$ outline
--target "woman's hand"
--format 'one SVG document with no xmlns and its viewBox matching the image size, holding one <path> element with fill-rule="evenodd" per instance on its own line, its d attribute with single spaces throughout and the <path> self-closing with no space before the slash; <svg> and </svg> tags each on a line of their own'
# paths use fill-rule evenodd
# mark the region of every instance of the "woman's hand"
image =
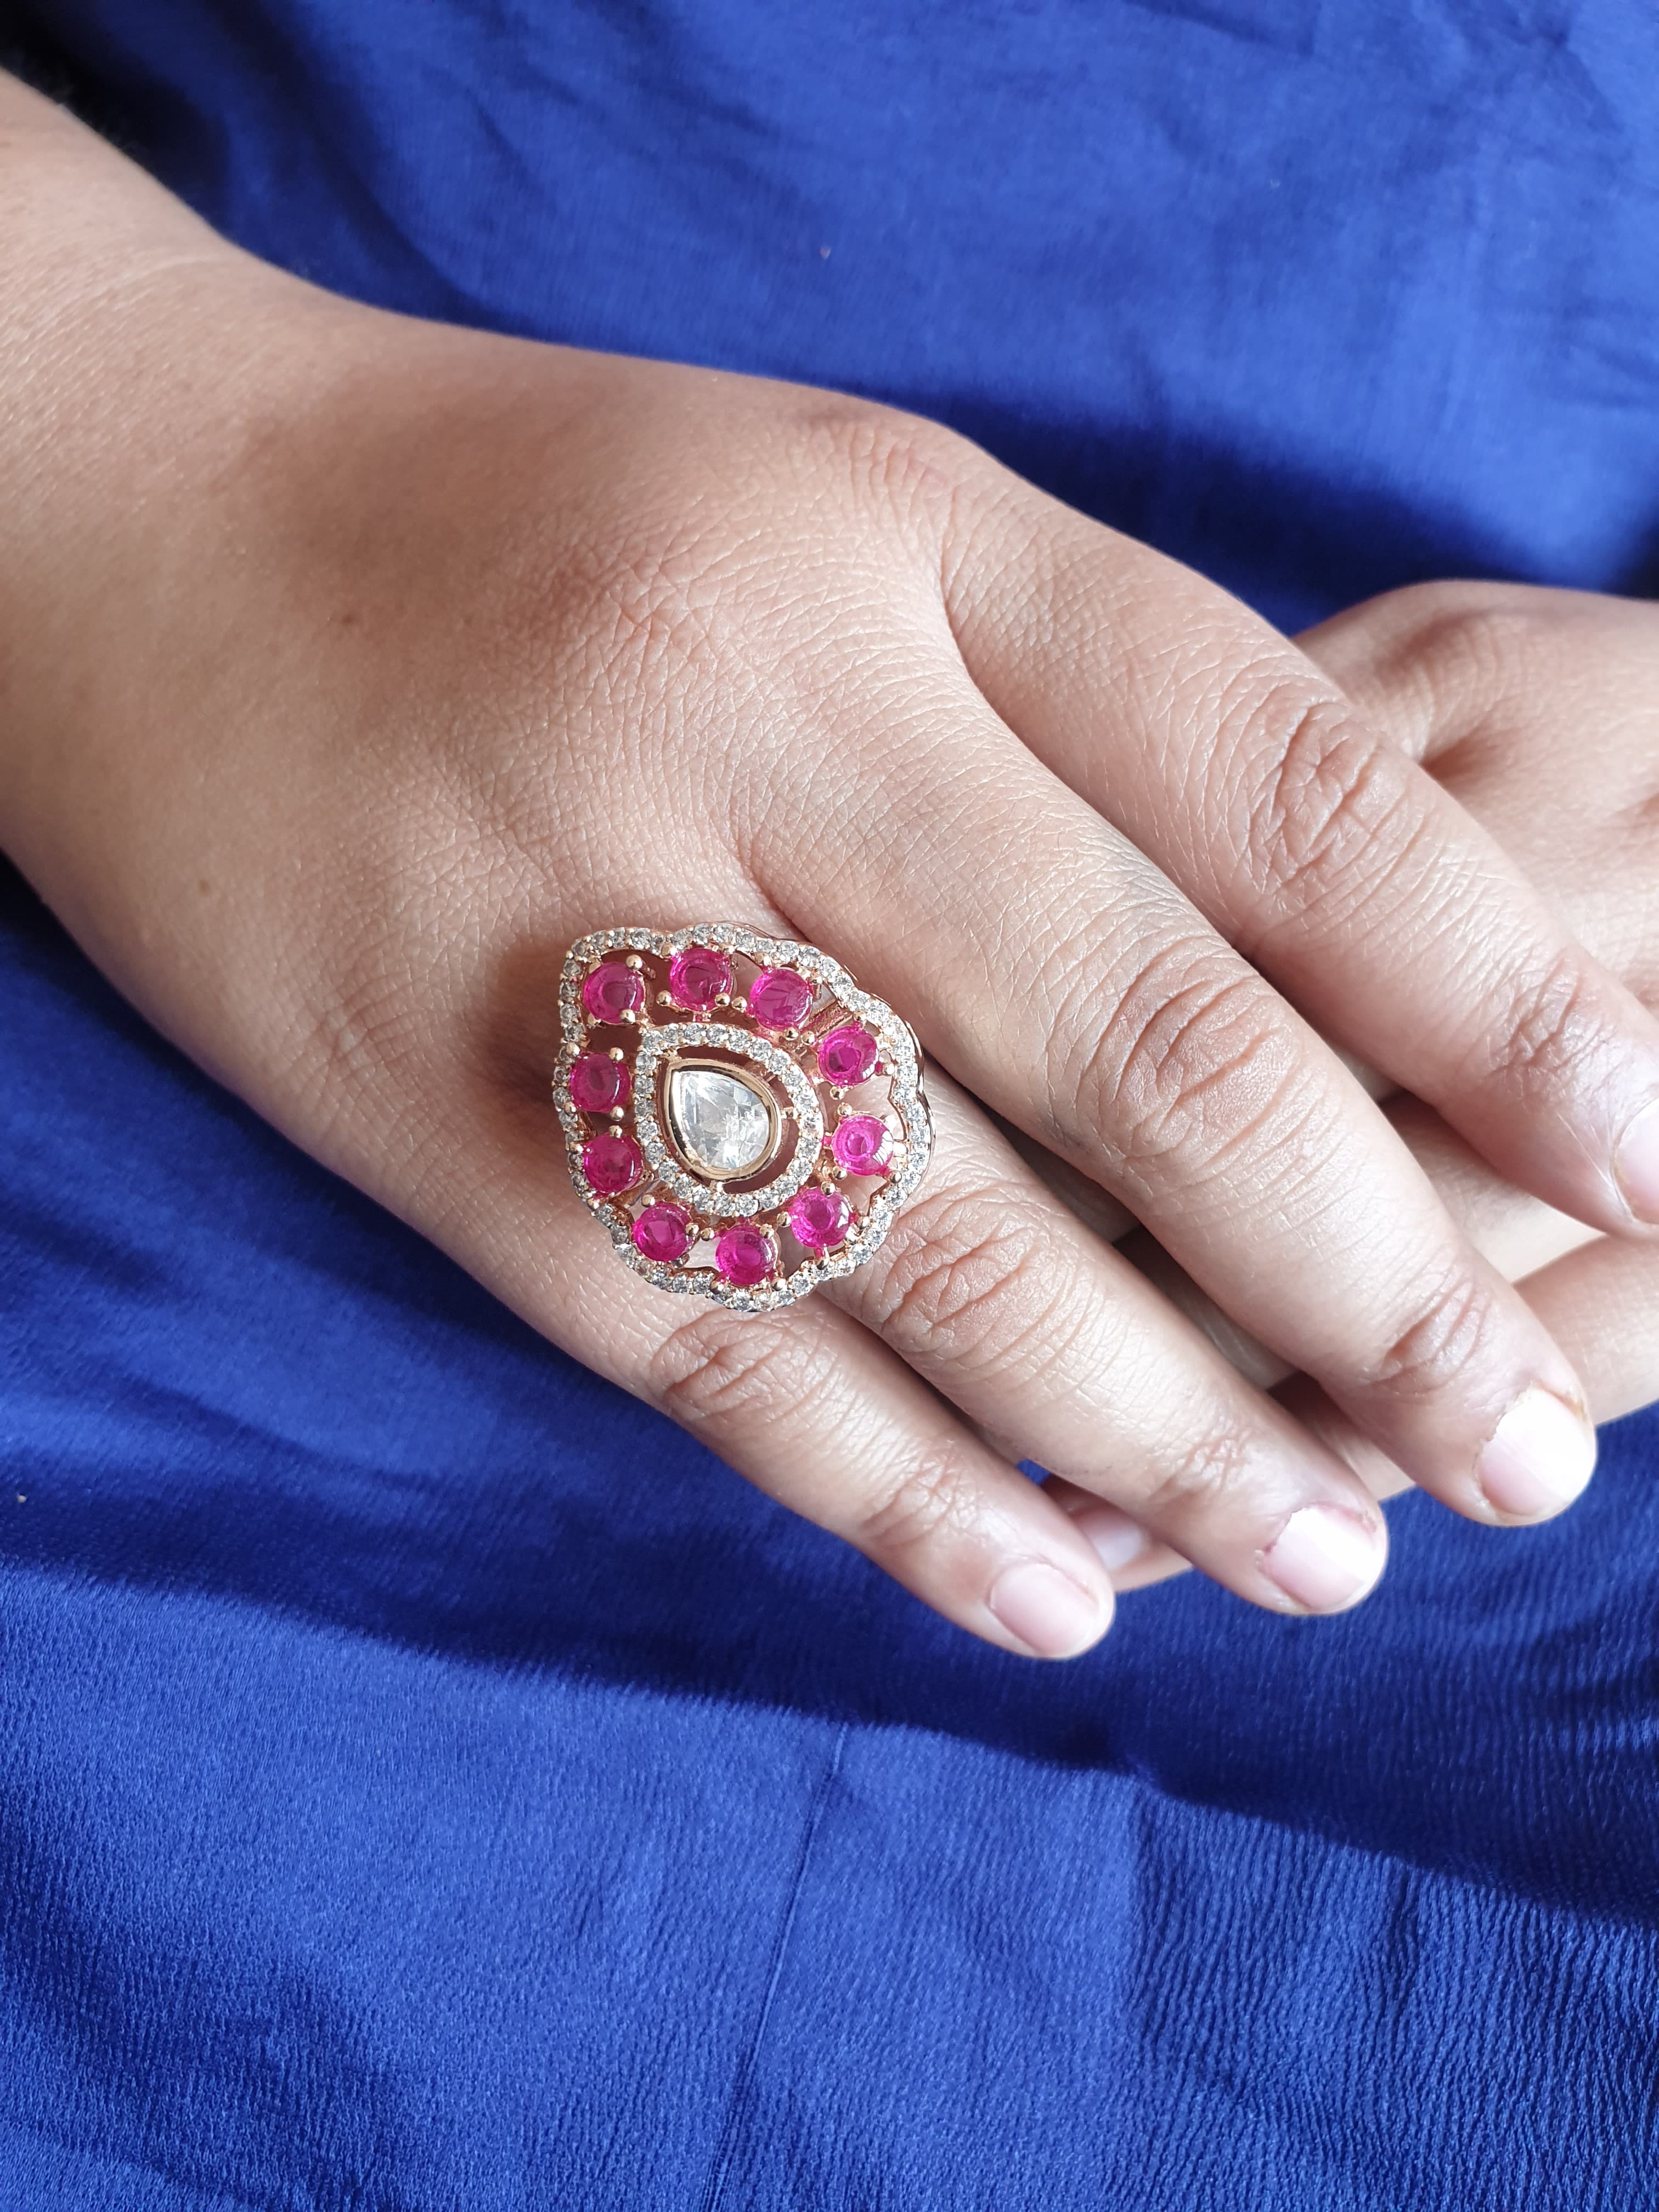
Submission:
<svg viewBox="0 0 1659 2212">
<path fill-rule="evenodd" d="M 1004 1437 L 1116 1505 L 1248 1599 L 1291 1611 L 1339 1608 L 1375 1581 L 1385 1540 L 1372 1497 L 1340 1455 L 1251 1385 L 1016 1157 L 975 1098 L 1120 1199 L 1218 1303 L 1323 1389 L 1360 1437 L 1462 1513 L 1522 1521 L 1559 1509 L 1589 1473 L 1578 1380 L 1540 1322 L 1458 1229 L 1388 1121 L 1297 1012 L 1436 1108 L 1499 1175 L 1607 1232 L 1659 1218 L 1659 1030 L 1450 797 L 1302 655 L 1201 580 L 1053 503 L 937 428 L 828 394 L 416 325 L 341 303 L 234 254 L 97 143 L 21 92 L 0 100 L 1 631 L 7 735 L 0 811 L 7 845 L 94 957 L 159 1025 L 295 1139 L 425 1231 L 552 1339 L 684 1422 L 768 1490 L 848 1537 L 951 1618 L 1010 1649 L 1060 1656 L 1094 1640 L 1111 1606 L 1103 1565 L 1071 1520 L 985 1440 Z M 718 919 L 821 943 L 914 1023 L 939 1067 L 933 1175 L 877 1258 L 825 1297 L 760 1319 L 668 1301 L 618 1267 L 568 1186 L 548 1095 L 562 951 L 591 928 Z"/>
<path fill-rule="evenodd" d="M 1369 718 L 1438 779 L 1528 872 L 1571 931 L 1650 1006 L 1659 1007 L 1659 607 L 1583 594 L 1480 584 L 1442 584 L 1395 592 L 1344 614 L 1300 641 Z M 1610 1420 L 1659 1398 L 1659 1250 L 1601 1235 L 1506 1183 L 1431 1109 L 1402 1094 L 1384 1107 L 1451 1212 L 1487 1258 L 1514 1280 L 1576 1364 L 1596 1419 Z M 1220 1314 L 1141 1233 L 1123 1239 L 1148 1273 L 1251 1378 L 1267 1387 L 1282 1382 L 1285 1369 Z M 1161 1579 L 1183 1565 L 1091 1493 L 1061 1484 L 1054 1488 L 1115 1565 L 1121 1589 Z M 1408 1486 L 1401 1471 L 1365 1443 L 1322 1395 L 1298 1379 L 1279 1395 L 1356 1466 L 1379 1497 Z M 1107 1235 L 1123 1234 L 1131 1224 L 1100 1212 L 1098 1194 L 1073 1184 L 1065 1194 Z"/>
</svg>

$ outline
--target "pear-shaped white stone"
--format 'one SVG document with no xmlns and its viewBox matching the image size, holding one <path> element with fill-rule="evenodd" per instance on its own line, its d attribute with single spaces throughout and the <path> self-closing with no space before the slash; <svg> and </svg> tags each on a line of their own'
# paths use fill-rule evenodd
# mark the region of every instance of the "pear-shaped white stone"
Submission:
<svg viewBox="0 0 1659 2212">
<path fill-rule="evenodd" d="M 764 1095 L 750 1080 L 726 1067 L 692 1065 L 671 1068 L 665 1087 L 665 1116 L 670 1140 L 691 1170 L 718 1180 L 732 1180 L 754 1173 L 764 1164 L 774 1145 L 775 1116 Z"/>
</svg>

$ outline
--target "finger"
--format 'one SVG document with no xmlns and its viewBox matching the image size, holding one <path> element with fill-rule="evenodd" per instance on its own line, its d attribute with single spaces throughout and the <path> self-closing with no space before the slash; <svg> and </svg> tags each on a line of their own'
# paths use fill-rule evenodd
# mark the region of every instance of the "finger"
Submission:
<svg viewBox="0 0 1659 2212">
<path fill-rule="evenodd" d="M 1290 1364 L 1317 1376 L 1378 1444 L 1451 1505 L 1482 1518 L 1532 1518 L 1568 1503 L 1508 1482 L 1499 1425 L 1537 1410 L 1540 1391 L 1571 1412 L 1580 1397 L 1570 1369 L 1522 1303 L 1458 1235 L 1414 1164 L 1351 1074 L 1142 854 L 1016 743 L 962 676 L 908 639 L 890 672 L 870 653 L 867 699 L 839 702 L 848 725 L 871 732 L 856 802 L 813 815 L 810 831 L 784 810 L 751 854 L 763 886 L 805 936 L 835 946 L 872 986 L 916 1022 L 930 1050 L 980 1098 L 1111 1189 L 1226 1310 L 1240 1316 Z M 907 689 L 908 745 L 890 727 L 893 681 L 901 665 Z"/>
<path fill-rule="evenodd" d="M 1047 1481 L 1044 1493 L 1066 1512 L 1091 1544 L 1109 1571 L 1115 1592 L 1120 1595 L 1154 1585 L 1192 1571 L 1192 1563 L 1170 1546 L 1159 1542 L 1128 1513 L 1059 1476 Z"/>
<path fill-rule="evenodd" d="M 951 617 L 970 672 L 992 705 L 1042 758 L 1177 882 L 1216 927 L 1277 984 L 1324 1034 L 1431 1103 L 1509 1179 L 1608 1232 L 1659 1224 L 1659 1023 L 1573 939 L 1517 867 L 1437 784 L 1373 726 L 1310 659 L 1194 575 L 1022 487 L 963 510 L 946 567 Z"/>
<path fill-rule="evenodd" d="M 1382 1103 L 1383 1113 L 1427 1176 L 1443 1205 L 1480 1254 L 1512 1283 L 1583 1243 L 1595 1241 L 1598 1232 L 1522 1192 L 1492 1170 L 1430 1107 L 1398 1092 Z M 1200 1326 L 1236 1368 L 1265 1389 L 1291 1370 L 1206 1296 L 1139 1226 L 1127 1210 L 1080 1171 L 1007 1123 L 999 1130 L 1036 1176 L 1086 1227 L 1119 1247 L 1191 1317 L 1202 1316 Z"/>
<path fill-rule="evenodd" d="M 1386 1103 L 1383 1111 L 1425 1174 L 1444 1207 L 1486 1261 L 1514 1284 L 1569 1252 L 1601 1240 L 1596 1231 L 1509 1185 L 1427 1106 L 1401 1095 Z M 1208 1338 L 1238 1371 L 1263 1390 L 1275 1386 L 1293 1370 L 1218 1305 L 1161 1247 L 1143 1231 L 1132 1230 L 1117 1240 L 1126 1257 Z"/>
<path fill-rule="evenodd" d="M 1579 1248 L 1534 1273 L 1522 1285 L 1524 1294 L 1547 1327 L 1573 1346 L 1583 1371 L 1593 1414 L 1599 1422 L 1610 1422 L 1659 1401 L 1659 1256 L 1650 1249 L 1608 1241 Z"/>
<path fill-rule="evenodd" d="M 1600 1423 L 1613 1421 L 1659 1401 L 1659 1252 L 1620 1241 L 1599 1238 L 1553 1261 L 1525 1282 L 1522 1292 L 1571 1357 L 1585 1382 L 1593 1417 Z M 1107 1567 L 1119 1595 L 1161 1583 L 1189 1570 L 1190 1562 L 1147 1532 L 1129 1515 L 1075 1485 L 1056 1478 L 1045 1486 L 1048 1498 L 1067 1512 Z M 1300 1379 L 1279 1394 L 1289 1410 L 1348 1461 L 1378 1500 L 1413 1487 L 1404 1472 L 1369 1444 L 1323 1394 Z"/>
<path fill-rule="evenodd" d="M 1592 1256 L 1582 1269 L 1547 1277 L 1540 1272 L 1588 1246 L 1639 1262 L 1635 1281 L 1659 1280 L 1654 1255 L 1643 1247 L 1608 1240 L 1504 1182 L 1430 1109 L 1401 1095 L 1384 1109 L 1450 1212 L 1487 1259 L 1513 1281 L 1533 1276 L 1525 1293 L 1577 1367 L 1581 1343 L 1595 1363 L 1595 1417 L 1604 1420 L 1659 1395 L 1659 1329 L 1644 1338 L 1642 1300 L 1601 1299 L 1600 1285 L 1619 1279 L 1601 1274 Z M 1221 1310 L 1144 1233 L 1107 1218 L 1106 1227 L 1121 1234 L 1124 1254 L 1244 1377 L 1265 1391 L 1288 1381 L 1291 1371 Z M 1078 1486 L 1056 1478 L 1047 1489 L 1098 1552 L 1119 1594 L 1152 1585 L 1186 1571 L 1190 1562 L 1125 1511 Z M 1379 1452 L 1367 1453 L 1352 1424 L 1342 1422 L 1322 1393 L 1325 1433 L 1352 1463 L 1363 1467 L 1372 1494 L 1383 1498 L 1410 1486 L 1397 1467 Z M 1080 1200 L 1085 1221 L 1102 1219 L 1099 1195 L 1067 1166 L 1029 1146 L 1028 1162 L 1068 1206 Z M 1540 1300 L 1536 1289 L 1548 1280 L 1583 1286 L 1576 1302 Z M 1608 1374 L 1609 1352 L 1624 1364 L 1619 1377 Z M 1604 1311 L 1610 1345 L 1593 1325 Z"/>
<path fill-rule="evenodd" d="M 1113 1249 L 1091 1235 L 1036 1179 L 952 1084 L 933 1081 L 934 1151 L 928 1178 L 872 1259 L 826 1292 L 900 1354 L 921 1378 L 1017 1456 L 1031 1458 L 1119 1506 L 1243 1597 L 1280 1610 L 1335 1611 L 1356 1601 L 1372 1587 L 1384 1563 L 1383 1530 L 1364 1492 L 1328 1454 L 1314 1449 L 1271 1400 L 1249 1388 Z"/>
<path fill-rule="evenodd" d="M 1659 1400 L 1659 1251 L 1610 1239 L 1599 1239 L 1548 1264 L 1521 1285 L 1523 1295 L 1573 1355 L 1585 1382 L 1591 1412 L 1598 1422 L 1612 1421 Z M 1276 1394 L 1303 1424 L 1345 1457 L 1376 1497 L 1382 1499 L 1412 1486 L 1404 1473 L 1363 1437 L 1316 1386 L 1294 1377 Z"/>
<path fill-rule="evenodd" d="M 1551 1207 L 1504 1180 L 1429 1106 L 1402 1093 L 1383 1103 L 1383 1113 L 1426 1176 L 1443 1206 L 1482 1256 L 1511 1283 L 1518 1283 L 1565 1253 L 1598 1241 L 1598 1233 L 1578 1219 Z"/>
<path fill-rule="evenodd" d="M 845 1540 L 946 1619 L 1012 1653 L 1047 1658 L 1070 1657 L 1098 1640 L 1112 1618 L 1111 1585 L 1092 1547 L 1045 1494 L 975 1435 L 890 1352 L 818 1296 L 772 1314 L 745 1315 L 656 1290 L 617 1263 L 605 1237 L 570 1188 L 561 1147 L 549 1143 L 544 1097 L 477 1097 L 454 1109 L 432 1156 L 445 1164 L 422 1182 L 422 1227 L 532 1325 L 576 1358 L 670 1416 L 771 1497 Z"/>
<path fill-rule="evenodd" d="M 1560 763 L 1564 791 L 1574 788 L 1581 755 L 1559 743 L 1563 729 L 1580 722 L 1605 731 L 1610 711 L 1635 720 L 1653 715 L 1652 663 L 1659 610 L 1651 604 L 1533 586 L 1468 581 L 1401 588 L 1351 608 L 1302 634 L 1294 642 L 1412 759 L 1430 765 L 1480 739 L 1497 772 L 1480 777 L 1498 805 L 1508 795 L 1510 823 L 1544 853 L 1553 854 L 1578 825 L 1535 807 L 1531 774 L 1518 779 L 1503 770 L 1515 741 L 1530 745 L 1543 728 L 1549 742 L 1536 750 L 1539 767 Z M 1653 769 L 1640 744 L 1620 744 L 1597 755 L 1597 808 L 1582 817 L 1592 830 L 1601 827 L 1601 799 L 1615 815 L 1648 793 Z"/>
<path fill-rule="evenodd" d="M 1543 887 L 1567 927 L 1650 1008 L 1659 1004 L 1659 710 L 1652 675 L 1659 648 L 1659 606 L 1569 592 L 1484 584 L 1425 586 L 1397 592 L 1328 622 L 1300 641 L 1395 743 L 1417 758 Z M 1588 745 L 1566 740 L 1581 729 L 1593 733 Z"/>
<path fill-rule="evenodd" d="M 770 1315 L 741 1316 L 709 1307 L 653 1327 L 616 1377 L 672 1417 L 768 1494 L 848 1541 L 949 1620 L 1009 1650 L 1042 1658 L 1071 1657 L 1096 1642 L 1110 1623 L 1110 1589 L 1039 1491 L 974 1436 L 863 1331 L 818 1300 Z"/>
</svg>

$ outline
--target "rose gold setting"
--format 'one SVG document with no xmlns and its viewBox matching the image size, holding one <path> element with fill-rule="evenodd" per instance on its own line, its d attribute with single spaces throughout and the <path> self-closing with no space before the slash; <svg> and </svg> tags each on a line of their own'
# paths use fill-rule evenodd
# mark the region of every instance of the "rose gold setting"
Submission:
<svg viewBox="0 0 1659 2212">
<path fill-rule="evenodd" d="M 565 960 L 559 998 L 563 1042 L 554 1089 L 574 1183 L 628 1264 L 659 1288 L 713 1298 L 738 1310 L 769 1310 L 796 1300 L 871 1257 L 925 1172 L 932 1145 L 919 1045 L 908 1025 L 817 947 L 768 939 L 733 924 L 711 924 L 666 933 L 634 927 L 601 932 L 579 940 Z M 678 1141 L 667 1104 L 676 1070 L 728 1075 L 766 1109 L 768 1138 L 757 1162 L 728 1172 L 698 1162 Z M 628 1134 L 638 1143 L 647 1164 L 639 1183 L 618 1196 L 596 1191 L 583 1171 L 583 1148 L 596 1133 Z M 732 963 L 732 988 L 702 1008 L 677 1005 L 670 984 L 670 963 L 690 948 L 719 951 Z M 836 1194 L 848 1208 L 846 1237 L 829 1250 L 800 1243 L 790 1225 L 790 1203 L 812 1185 Z M 781 969 L 811 986 L 811 999 L 797 1022 L 782 1031 L 764 1028 L 747 1011 L 755 978 Z M 570 1072 L 582 1055 L 603 1054 L 629 1067 L 628 1103 L 601 1112 L 584 1112 L 570 1094 Z M 836 1029 L 862 1028 L 877 1049 L 870 1077 L 848 1087 L 832 1084 L 819 1064 L 819 1044 Z M 598 966 L 620 960 L 642 983 L 641 1004 L 611 1021 L 585 1004 L 584 982 Z M 848 1119 L 878 1120 L 891 1137 L 877 1174 L 849 1172 L 832 1150 L 836 1127 Z M 714 1257 L 721 1237 L 744 1224 L 764 1234 L 775 1262 L 764 1279 L 728 1279 Z M 642 1247 L 663 1249 L 665 1219 L 676 1210 L 686 1219 L 684 1253 L 664 1261 Z M 758 1248 L 746 1237 L 728 1240 L 726 1267 L 742 1273 Z M 841 1210 L 815 1200 L 802 1219 L 811 1232 L 824 1218 L 839 1224 Z"/>
</svg>

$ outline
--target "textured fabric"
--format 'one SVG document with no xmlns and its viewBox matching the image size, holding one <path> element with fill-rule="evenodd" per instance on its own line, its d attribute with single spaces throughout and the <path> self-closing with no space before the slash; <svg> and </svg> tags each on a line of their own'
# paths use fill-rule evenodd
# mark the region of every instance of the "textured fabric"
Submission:
<svg viewBox="0 0 1659 2212">
<path fill-rule="evenodd" d="M 1623 1424 L 1588 1499 L 1556 1527 L 1498 1537 L 1402 1500 L 1384 1589 L 1340 1622 L 1270 1620 L 1194 1580 L 1134 1599 L 1098 1654 L 1045 1669 L 975 1646 L 532 1336 L 416 1238 L 296 1154 L 158 1042 L 98 980 L 14 878 L 0 895 L 0 2207 L 118 2212 L 1334 2212 L 1646 2211 L 1659 2197 L 1659 1864 L 1655 1799 L 1659 1423 Z M 247 245 L 331 285 L 418 313 L 878 392 L 958 422 L 1043 483 L 1195 562 L 1288 622 L 1414 576 L 1472 569 L 1625 589 L 1651 563 L 1659 448 L 1659 22 L 1619 0 L 1194 0 L 531 5 L 529 0 L 46 0 L 0 13 L 24 63 Z"/>
</svg>

